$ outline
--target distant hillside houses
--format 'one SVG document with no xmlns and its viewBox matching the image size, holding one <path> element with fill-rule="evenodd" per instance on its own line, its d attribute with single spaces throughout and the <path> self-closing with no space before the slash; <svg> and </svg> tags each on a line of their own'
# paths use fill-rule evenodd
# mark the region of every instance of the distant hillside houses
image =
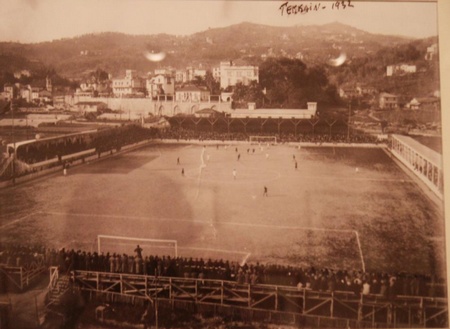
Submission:
<svg viewBox="0 0 450 329">
<path fill-rule="evenodd" d="M 405 107 L 412 110 L 431 110 L 435 111 L 440 109 L 440 99 L 437 97 L 416 97 L 418 98 L 414 98 L 408 103 L 407 103 Z"/>
<path fill-rule="evenodd" d="M 391 94 L 389 93 L 383 92 L 379 94 L 379 108 L 382 109 L 395 109 L 399 107 L 399 97 L 396 95 Z"/>
<path fill-rule="evenodd" d="M 32 85 L 28 84 L 14 83 L 15 84 L 7 83 L 5 84 L 2 93 L 0 93 L 0 98 L 9 101 L 12 99 L 23 99 L 29 103 L 42 104 L 46 104 L 52 102 L 52 90 L 53 92 L 52 82 L 50 78 L 46 78 L 46 80 L 36 81 Z"/>
<path fill-rule="evenodd" d="M 391 65 L 387 66 L 386 71 L 386 75 L 389 76 L 395 76 L 409 74 L 416 73 L 417 70 L 416 65 L 402 64 L 398 64 L 394 65 Z"/>
<path fill-rule="evenodd" d="M 181 70 L 177 70 L 175 73 L 175 81 L 178 83 L 186 83 L 192 81 L 196 79 L 196 77 L 205 78 L 206 76 L 206 69 L 200 68 L 187 67 L 186 69 Z"/>
<path fill-rule="evenodd" d="M 159 68 L 148 74 L 147 78 L 138 77 L 136 70 L 127 69 L 125 73 L 125 77 L 112 79 L 112 97 L 142 97 L 159 98 L 160 96 L 181 97 L 186 96 L 176 96 L 178 89 L 188 85 L 188 88 L 192 88 L 191 82 L 199 79 L 204 80 L 207 75 L 207 70 L 201 67 L 199 68 L 189 67 L 177 70 L 170 68 Z M 242 83 L 247 86 L 251 81 L 259 82 L 259 68 L 240 61 L 228 61 L 226 62 L 221 62 L 218 67 L 213 67 L 211 73 L 214 79 L 220 83 L 220 88 L 225 89 L 233 87 L 238 83 Z M 83 82 L 76 94 L 82 96 L 94 96 L 94 91 L 99 90 L 97 83 Z M 193 95 L 190 99 L 197 99 Z M 201 98 L 205 98 L 203 92 Z"/>
<path fill-rule="evenodd" d="M 80 84 L 80 88 L 77 88 L 76 93 L 77 96 L 107 96 L 111 93 L 112 83 L 111 79 L 106 79 L 108 80 L 100 81 L 100 82 L 88 80 L 81 83 Z"/>
<path fill-rule="evenodd" d="M 373 96 L 377 94 L 379 94 L 378 93 L 377 89 L 372 86 L 364 84 L 362 84 L 356 83 L 358 84 L 345 85 L 341 86 L 338 90 L 339 96 L 344 99 L 357 98 Z"/>
<path fill-rule="evenodd" d="M 438 45 L 436 44 L 430 45 L 432 46 L 427 47 L 427 52 L 425 56 L 425 60 L 430 61 L 434 59 L 435 59 L 438 54 Z"/>
</svg>

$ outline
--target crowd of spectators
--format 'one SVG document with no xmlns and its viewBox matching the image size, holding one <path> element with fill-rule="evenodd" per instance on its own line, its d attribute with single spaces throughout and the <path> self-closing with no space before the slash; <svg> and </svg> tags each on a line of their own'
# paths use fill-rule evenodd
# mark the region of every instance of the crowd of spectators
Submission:
<svg viewBox="0 0 450 329">
<path fill-rule="evenodd" d="M 119 149 L 123 146 L 149 139 L 154 139 L 157 135 L 157 130 L 144 128 L 134 125 L 129 125 L 110 129 L 106 129 L 102 131 L 82 134 L 70 137 L 61 137 L 48 140 L 43 140 L 19 146 L 17 152 L 17 158 L 25 163 L 32 164 L 53 159 L 57 159 L 61 162 L 62 156 L 73 154 L 91 149 L 95 149 L 98 152 L 107 152 L 115 149 Z"/>
<path fill-rule="evenodd" d="M 300 134 L 296 136 L 293 134 L 282 135 L 280 140 L 283 142 L 303 142 L 320 144 L 325 143 L 352 143 L 356 144 L 367 143 L 376 144 L 379 142 L 376 136 L 371 135 L 367 134 L 358 134 L 354 133 L 349 135 L 343 134 Z"/>
<path fill-rule="evenodd" d="M 393 298 L 398 295 L 415 296 L 442 297 L 446 296 L 445 280 L 428 275 L 401 273 L 362 272 L 361 270 L 343 270 L 326 268 L 302 267 L 255 263 L 246 264 L 225 260 L 218 260 L 150 255 L 143 256 L 142 249 L 138 246 L 132 254 L 103 253 L 69 250 L 64 249 L 58 250 L 39 247 L 13 246 L 2 246 L 0 254 L 0 263 L 11 266 L 20 266 L 41 260 L 47 266 L 58 266 L 63 273 L 73 270 L 79 270 L 159 276 L 233 281 L 242 284 L 266 284 L 284 286 L 291 286 L 319 291 L 349 291 L 358 294 L 374 294 L 381 295 L 387 298 Z"/>
<path fill-rule="evenodd" d="M 46 264 L 45 260 L 46 250 L 43 246 L 39 246 L 33 245 L 34 246 L 24 245 L 14 245 L 6 247 L 0 245 L 0 265 L 4 265 L 14 267 L 18 267 L 29 268 L 33 266 L 38 266 L 44 264 Z"/>
<path fill-rule="evenodd" d="M 178 141 L 190 141 L 192 140 L 207 141 L 213 140 L 218 141 L 250 141 L 250 136 L 273 136 L 277 137 L 277 143 L 283 143 L 294 142 L 299 143 L 303 142 L 319 144 L 326 143 L 378 143 L 377 137 L 372 135 L 367 134 L 353 133 L 347 136 L 347 134 L 315 134 L 311 133 L 303 134 L 286 134 L 254 133 L 231 132 L 199 131 L 180 128 L 173 128 L 160 132 L 159 137 L 163 139 L 174 139 Z"/>
<path fill-rule="evenodd" d="M 205 131 L 201 131 L 179 128 L 172 128 L 164 130 L 160 130 L 152 128 L 148 129 L 135 125 L 129 125 L 111 129 L 69 137 L 62 137 L 49 140 L 43 140 L 23 145 L 18 147 L 17 154 L 18 159 L 28 164 L 32 164 L 54 159 L 58 159 L 60 163 L 63 156 L 73 154 L 91 149 L 95 149 L 97 153 L 108 152 L 112 150 L 119 150 L 122 146 L 131 144 L 150 139 L 170 139 L 180 141 L 243 141 L 249 141 L 252 135 L 273 136 L 275 135 L 266 133 L 250 134 L 242 132 L 235 132 L 229 133 L 225 132 Z M 351 134 L 348 136 L 344 134 L 315 134 L 309 133 L 296 135 L 290 134 L 276 135 L 278 143 L 295 142 L 306 142 L 319 144 L 326 143 L 377 143 L 377 137 L 365 134 Z"/>
</svg>

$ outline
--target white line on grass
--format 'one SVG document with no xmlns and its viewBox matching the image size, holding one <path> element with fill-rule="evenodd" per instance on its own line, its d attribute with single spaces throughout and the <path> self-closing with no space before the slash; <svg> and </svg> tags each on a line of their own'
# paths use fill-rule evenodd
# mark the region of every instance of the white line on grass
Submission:
<svg viewBox="0 0 450 329">
<path fill-rule="evenodd" d="M 22 217 L 18 219 L 16 219 L 8 223 L 1 226 L 0 225 L 0 230 L 1 230 L 8 227 L 20 222 L 37 213 L 39 213 L 40 212 L 35 212 L 30 214 L 29 214 Z"/>
<path fill-rule="evenodd" d="M 308 179 L 313 179 L 334 180 L 339 180 L 366 181 L 387 182 L 413 182 L 413 180 L 409 179 L 398 179 L 378 178 L 367 178 L 361 177 L 359 178 L 347 176 L 346 177 L 330 176 L 325 176 L 327 175 L 322 176 L 318 176 L 304 175 L 303 178 Z"/>
<path fill-rule="evenodd" d="M 162 218 L 153 218 L 142 216 L 115 215 L 111 214 L 78 213 L 51 212 L 38 212 L 36 213 L 51 215 L 63 216 L 65 215 L 83 217 L 94 217 L 124 219 L 135 219 L 139 220 L 160 221 L 184 222 L 189 223 L 211 224 L 211 220 L 190 220 L 184 219 Z M 286 229 L 305 230 L 326 231 L 335 232 L 354 233 L 354 230 L 346 229 L 319 228 L 315 227 L 305 227 L 295 226 L 279 225 L 257 224 L 234 222 L 220 222 L 221 225 L 226 225 L 243 226 L 250 227 L 271 228 Z"/>
<path fill-rule="evenodd" d="M 362 264 L 362 269 L 365 274 L 365 264 L 362 252 L 359 236 L 359 234 L 356 230 L 352 231 L 355 233 L 356 237 L 359 250 Z"/>
<path fill-rule="evenodd" d="M 313 227 L 305 227 L 281 225 L 253 224 L 248 223 L 230 222 L 222 222 L 219 224 L 224 225 L 240 226 L 249 227 L 256 227 L 273 229 L 277 229 L 315 231 L 347 233 L 355 234 L 357 242 L 359 252 L 362 264 L 363 271 L 365 271 L 365 264 L 360 241 L 359 234 L 356 230 L 344 229 L 321 228 Z M 112 218 L 145 220 L 154 221 L 169 221 L 176 222 L 197 223 L 211 225 L 211 221 L 199 220 L 172 219 L 166 218 L 160 218 L 158 219 L 140 216 L 107 215 L 101 214 L 75 213 L 49 212 L 38 212 L 42 214 L 55 215 L 61 216 L 66 215 L 82 217 L 91 217 Z"/>
<path fill-rule="evenodd" d="M 201 178 L 202 171 L 204 167 L 206 167 L 205 163 L 204 162 L 203 155 L 204 157 L 205 148 L 202 148 L 202 151 L 200 157 L 200 161 L 201 163 L 199 167 L 199 173 L 197 183 L 197 192 L 195 198 L 196 199 L 198 198 L 200 190 Z"/>
</svg>

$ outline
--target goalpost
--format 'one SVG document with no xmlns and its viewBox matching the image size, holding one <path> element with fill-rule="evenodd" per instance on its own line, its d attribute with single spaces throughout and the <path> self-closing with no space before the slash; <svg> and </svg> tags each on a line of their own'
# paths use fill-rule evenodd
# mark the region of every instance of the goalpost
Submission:
<svg viewBox="0 0 450 329">
<path fill-rule="evenodd" d="M 273 136 L 263 136 L 255 135 L 253 136 L 249 136 L 249 139 L 250 143 L 255 144 L 260 144 L 258 143 L 266 144 L 268 143 L 273 145 L 277 143 L 277 137 L 272 135 Z"/>
<path fill-rule="evenodd" d="M 138 244 L 143 249 L 142 254 L 145 255 L 154 255 L 178 257 L 178 247 L 177 240 L 159 239 L 137 238 L 119 236 L 101 235 L 97 235 L 98 253 L 105 252 L 120 254 L 124 254 L 132 255 Z"/>
</svg>

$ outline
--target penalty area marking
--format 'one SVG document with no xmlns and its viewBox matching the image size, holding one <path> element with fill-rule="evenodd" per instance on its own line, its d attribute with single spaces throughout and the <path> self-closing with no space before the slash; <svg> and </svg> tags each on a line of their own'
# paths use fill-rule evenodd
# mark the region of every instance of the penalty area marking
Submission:
<svg viewBox="0 0 450 329">
<path fill-rule="evenodd" d="M 41 213 L 39 212 L 34 212 L 30 214 L 29 214 L 17 219 L 13 220 L 10 222 L 0 226 L 0 230 L 1 230 L 8 227 L 20 222 L 35 214 Z"/>
<path fill-rule="evenodd" d="M 305 227 L 282 225 L 253 224 L 248 223 L 230 222 L 221 222 L 220 225 L 226 225 L 250 227 L 256 227 L 272 229 L 278 229 L 295 230 L 333 232 L 344 233 L 348 233 L 355 234 L 363 270 L 365 273 L 365 263 L 362 250 L 358 231 L 354 230 L 346 229 L 318 228 L 314 227 Z M 138 220 L 161 221 L 183 222 L 190 223 L 195 223 L 211 225 L 211 221 L 201 220 L 191 220 L 179 219 L 161 218 L 157 219 L 141 216 L 132 216 L 110 215 L 99 214 L 77 213 L 48 212 L 47 212 L 37 212 L 41 214 L 64 216 L 69 215 L 69 216 L 88 217 L 112 218 L 121 219 L 134 219 Z M 21 220 L 25 218 L 19 219 Z"/>
</svg>

